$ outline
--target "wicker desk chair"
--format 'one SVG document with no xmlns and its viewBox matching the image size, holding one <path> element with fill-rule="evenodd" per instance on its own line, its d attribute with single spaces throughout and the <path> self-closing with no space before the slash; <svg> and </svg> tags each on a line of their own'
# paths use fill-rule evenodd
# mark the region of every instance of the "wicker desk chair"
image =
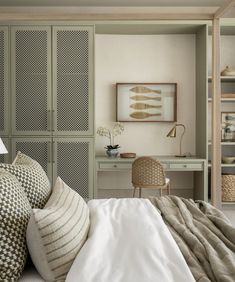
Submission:
<svg viewBox="0 0 235 282">
<path fill-rule="evenodd" d="M 165 178 L 165 174 L 164 169 L 162 165 L 159 161 L 154 159 L 150 157 L 140 157 L 135 160 L 132 165 L 132 183 L 134 187 L 133 198 L 135 195 L 136 188 L 139 188 L 139 197 L 141 197 L 141 189 L 144 188 L 149 188 L 160 189 L 160 194 L 162 197 L 162 189 L 166 189 L 169 196 L 170 192 L 170 180 L 167 178 Z"/>
</svg>

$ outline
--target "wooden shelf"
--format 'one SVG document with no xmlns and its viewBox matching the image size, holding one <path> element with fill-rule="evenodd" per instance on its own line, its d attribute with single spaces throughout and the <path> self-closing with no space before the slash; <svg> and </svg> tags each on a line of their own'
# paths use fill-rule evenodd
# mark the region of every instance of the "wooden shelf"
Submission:
<svg viewBox="0 0 235 282">
<path fill-rule="evenodd" d="M 235 144 L 235 142 L 221 142 L 221 145 L 224 146 L 234 146 Z M 208 143 L 208 145 L 211 145 L 212 144 L 210 140 Z"/>
<path fill-rule="evenodd" d="M 235 163 L 229 164 L 221 163 L 221 167 L 235 167 Z M 208 167 L 211 167 L 211 163 L 208 163 Z"/>
<path fill-rule="evenodd" d="M 235 205 L 235 201 L 230 201 L 232 202 L 222 202 L 222 205 Z"/>
<path fill-rule="evenodd" d="M 220 77 L 221 81 L 222 82 L 235 82 L 235 76 L 222 76 Z M 212 77 L 210 76 L 208 76 L 208 81 L 211 82 L 212 81 Z"/>
<path fill-rule="evenodd" d="M 221 163 L 221 167 L 235 167 L 235 163 L 229 164 Z"/>
<path fill-rule="evenodd" d="M 220 98 L 221 102 L 235 102 L 235 98 Z M 211 102 L 212 100 L 212 98 L 208 98 L 208 102 Z"/>
</svg>

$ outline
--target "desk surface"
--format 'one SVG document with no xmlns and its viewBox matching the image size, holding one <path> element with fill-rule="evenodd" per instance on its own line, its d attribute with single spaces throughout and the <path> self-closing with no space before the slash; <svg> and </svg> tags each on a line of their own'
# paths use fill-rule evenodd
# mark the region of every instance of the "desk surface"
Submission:
<svg viewBox="0 0 235 282">
<path fill-rule="evenodd" d="M 172 171 L 201 171 L 205 170 L 206 164 L 206 159 L 198 158 L 194 156 L 190 157 L 186 157 L 164 156 L 150 156 L 160 161 L 162 164 L 165 170 Z M 132 169 L 132 164 L 136 158 L 112 158 L 104 156 L 97 156 L 96 159 L 96 169 L 97 171 L 101 171 L 108 170 L 106 171 L 114 170 Z"/>
<path fill-rule="evenodd" d="M 167 156 L 161 155 L 163 156 L 150 156 L 162 162 L 184 162 L 182 163 L 188 162 L 186 163 L 193 162 L 202 162 L 207 160 L 203 158 L 199 158 L 195 156 L 187 157 L 178 157 L 166 155 Z M 111 158 L 104 156 L 96 156 L 96 161 L 103 162 L 132 162 L 137 158 L 141 156 L 137 156 L 136 158 L 121 158 L 119 157 L 115 158 Z"/>
</svg>

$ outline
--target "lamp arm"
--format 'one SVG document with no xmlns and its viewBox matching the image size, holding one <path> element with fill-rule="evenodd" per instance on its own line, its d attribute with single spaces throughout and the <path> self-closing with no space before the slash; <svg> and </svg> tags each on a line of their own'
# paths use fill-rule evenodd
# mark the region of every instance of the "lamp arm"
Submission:
<svg viewBox="0 0 235 282">
<path fill-rule="evenodd" d="M 185 133 L 186 129 L 184 125 L 182 124 L 176 124 L 176 126 L 180 126 L 183 127 L 183 131 L 180 138 L 180 156 L 182 156 L 182 143 L 183 137 Z"/>
</svg>

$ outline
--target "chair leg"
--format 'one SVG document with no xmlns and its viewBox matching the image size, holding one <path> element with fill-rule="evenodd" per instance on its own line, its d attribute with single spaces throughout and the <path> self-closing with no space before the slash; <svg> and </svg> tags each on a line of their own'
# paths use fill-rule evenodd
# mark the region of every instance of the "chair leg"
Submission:
<svg viewBox="0 0 235 282">
<path fill-rule="evenodd" d="M 160 188 L 160 196 L 162 196 L 162 188 Z"/>
<path fill-rule="evenodd" d="M 168 187 L 167 192 L 168 190 L 168 195 L 170 195 L 170 183 L 168 183 Z"/>
<path fill-rule="evenodd" d="M 133 199 L 135 196 L 136 186 L 135 188 L 134 186 Z"/>
<path fill-rule="evenodd" d="M 141 189 L 142 190 L 139 186 L 139 198 L 141 198 L 141 193 L 142 195 L 141 191 L 142 193 Z"/>
</svg>

